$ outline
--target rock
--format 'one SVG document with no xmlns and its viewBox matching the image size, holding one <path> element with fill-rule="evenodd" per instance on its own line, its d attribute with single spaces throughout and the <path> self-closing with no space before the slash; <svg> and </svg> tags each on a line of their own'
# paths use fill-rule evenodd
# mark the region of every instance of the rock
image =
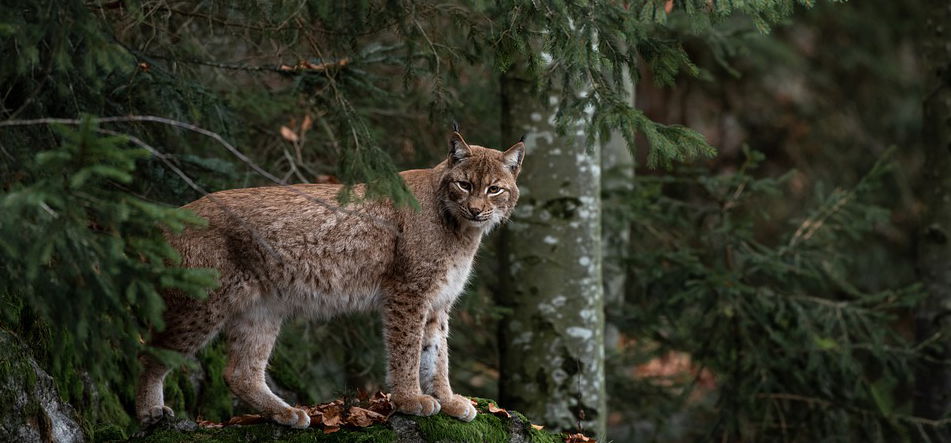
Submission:
<svg viewBox="0 0 951 443">
<path fill-rule="evenodd" d="M 16 337 L 0 329 L 0 348 L 5 350 L 0 356 L 0 441 L 12 441 L 28 443 L 37 442 L 54 442 L 71 443 L 84 441 L 84 433 L 71 406 L 61 400 L 52 378 L 40 368 L 26 347 Z"/>
<path fill-rule="evenodd" d="M 469 443 L 506 443 L 560 443 L 565 441 L 566 435 L 534 429 L 524 416 L 516 412 L 508 414 L 493 414 L 488 411 L 489 400 L 477 399 L 479 414 L 473 422 L 465 423 L 442 414 L 429 417 L 394 415 L 385 423 L 362 428 L 354 427 L 345 427 L 328 434 L 318 428 L 295 430 L 287 427 L 269 423 L 241 426 L 229 426 L 218 428 L 199 428 L 193 431 L 182 431 L 177 429 L 191 429 L 191 425 L 172 424 L 156 427 L 134 437 L 131 442 L 152 443 L 186 441 L 217 442 L 266 442 L 275 441 L 298 442 L 365 442 L 422 443 L 436 442 Z"/>
</svg>

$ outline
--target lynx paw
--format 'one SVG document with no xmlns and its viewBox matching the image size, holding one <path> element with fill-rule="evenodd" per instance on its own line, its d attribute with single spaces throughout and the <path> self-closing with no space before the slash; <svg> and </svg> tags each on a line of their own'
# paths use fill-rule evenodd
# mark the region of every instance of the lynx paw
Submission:
<svg viewBox="0 0 951 443">
<path fill-rule="evenodd" d="M 288 426 L 295 429 L 304 429 L 310 426 L 310 416 L 304 410 L 296 408 L 288 408 L 283 411 L 276 414 L 272 415 L 272 419 L 276 422 L 282 425 Z"/>
<path fill-rule="evenodd" d="M 468 398 L 460 395 L 453 395 L 448 399 L 440 401 L 443 412 L 451 416 L 466 422 L 472 421 L 477 416 L 477 411 Z"/>
<path fill-rule="evenodd" d="M 174 417 L 174 411 L 168 407 L 163 405 L 161 406 L 156 406 L 149 408 L 143 416 L 139 417 L 140 423 L 144 426 L 150 426 L 158 422 L 167 417 Z"/>
<path fill-rule="evenodd" d="M 393 400 L 396 406 L 397 411 L 402 413 L 414 415 L 425 416 L 433 415 L 439 412 L 441 408 L 440 404 L 434 397 L 427 395 L 414 395 L 405 397 L 394 397 Z"/>
</svg>

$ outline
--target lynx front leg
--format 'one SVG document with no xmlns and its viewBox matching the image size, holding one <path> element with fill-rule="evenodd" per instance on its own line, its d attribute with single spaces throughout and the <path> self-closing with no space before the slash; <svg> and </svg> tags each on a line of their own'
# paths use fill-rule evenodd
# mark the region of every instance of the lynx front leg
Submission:
<svg viewBox="0 0 951 443">
<path fill-rule="evenodd" d="M 310 417 L 305 411 L 290 406 L 271 391 L 265 381 L 265 369 L 280 329 L 280 319 L 267 314 L 265 309 L 253 309 L 249 312 L 244 314 L 235 319 L 228 329 L 229 364 L 225 373 L 226 380 L 233 393 L 252 407 L 280 424 L 299 429 L 307 428 L 310 424 Z"/>
<path fill-rule="evenodd" d="M 392 391 L 392 398 L 398 411 L 407 414 L 427 416 L 439 413 L 440 403 L 431 396 L 422 394 L 419 379 L 421 346 L 426 312 L 417 300 L 409 300 L 392 297 L 386 304 L 384 314 L 384 326 L 388 360 L 387 383 Z"/>
<path fill-rule="evenodd" d="M 467 398 L 453 393 L 448 379 L 448 346 L 447 342 L 448 330 L 448 310 L 438 310 L 430 312 L 425 327 L 425 332 L 420 361 L 420 381 L 424 393 L 434 395 L 439 401 L 442 411 L 449 415 L 466 422 L 473 420 L 478 412 Z"/>
</svg>

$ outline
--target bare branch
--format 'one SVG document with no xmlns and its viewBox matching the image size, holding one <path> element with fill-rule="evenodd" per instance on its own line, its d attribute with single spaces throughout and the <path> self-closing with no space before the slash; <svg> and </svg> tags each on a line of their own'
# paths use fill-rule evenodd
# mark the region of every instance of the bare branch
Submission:
<svg viewBox="0 0 951 443">
<path fill-rule="evenodd" d="M 350 63 L 350 58 L 343 58 L 336 60 L 314 64 L 306 61 L 300 61 L 294 66 L 284 64 L 278 65 L 266 65 L 262 66 L 233 63 L 227 63 L 217 62 L 188 58 L 175 57 L 153 54 L 140 54 L 136 51 L 132 51 L 144 58 L 150 58 L 174 62 L 201 65 L 219 69 L 234 70 L 250 72 L 271 72 L 285 74 L 300 74 L 308 72 L 319 72 L 325 70 L 343 68 Z"/>
</svg>

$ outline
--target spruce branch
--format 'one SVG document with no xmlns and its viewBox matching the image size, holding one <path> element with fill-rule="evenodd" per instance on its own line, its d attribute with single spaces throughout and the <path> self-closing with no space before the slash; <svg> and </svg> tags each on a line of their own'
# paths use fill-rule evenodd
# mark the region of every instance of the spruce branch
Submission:
<svg viewBox="0 0 951 443">
<path fill-rule="evenodd" d="M 763 393 L 755 395 L 758 398 L 779 401 L 793 401 L 826 408 L 840 409 L 860 415 L 876 418 L 882 414 L 880 413 L 860 408 L 844 405 L 840 405 L 828 400 L 795 394 L 781 393 Z M 935 419 L 928 419 L 923 417 L 913 416 L 902 414 L 889 414 L 888 418 L 912 424 L 929 426 L 930 427 L 939 427 L 951 425 L 951 418 Z"/>
<path fill-rule="evenodd" d="M 184 181 L 187 185 L 207 198 L 224 211 L 230 217 L 238 223 L 249 232 L 254 240 L 266 250 L 269 255 L 282 265 L 285 263 L 280 253 L 274 249 L 266 239 L 261 236 L 259 232 L 249 225 L 242 217 L 237 214 L 226 204 L 215 197 L 199 185 L 172 162 L 169 160 L 167 155 L 136 137 L 132 135 L 102 128 L 96 128 L 96 132 L 111 135 L 123 137 L 134 144 L 148 151 L 154 156 L 161 160 L 164 164 Z"/>
<path fill-rule="evenodd" d="M 278 185 L 282 186 L 312 202 L 331 210 L 351 216 L 361 217 L 398 235 L 398 229 L 392 223 L 372 215 L 353 210 L 347 209 L 296 189 L 277 177 L 263 169 L 217 133 L 192 124 L 162 117 L 147 115 L 132 115 L 121 117 L 117 116 L 94 118 L 98 123 L 144 122 L 154 122 L 184 129 L 204 135 L 218 142 L 230 152 L 260 175 L 264 177 Z M 0 127 L 59 124 L 74 125 L 82 124 L 83 120 L 79 119 L 50 118 L 42 118 L 26 120 L 8 120 L 0 121 Z"/>
</svg>

